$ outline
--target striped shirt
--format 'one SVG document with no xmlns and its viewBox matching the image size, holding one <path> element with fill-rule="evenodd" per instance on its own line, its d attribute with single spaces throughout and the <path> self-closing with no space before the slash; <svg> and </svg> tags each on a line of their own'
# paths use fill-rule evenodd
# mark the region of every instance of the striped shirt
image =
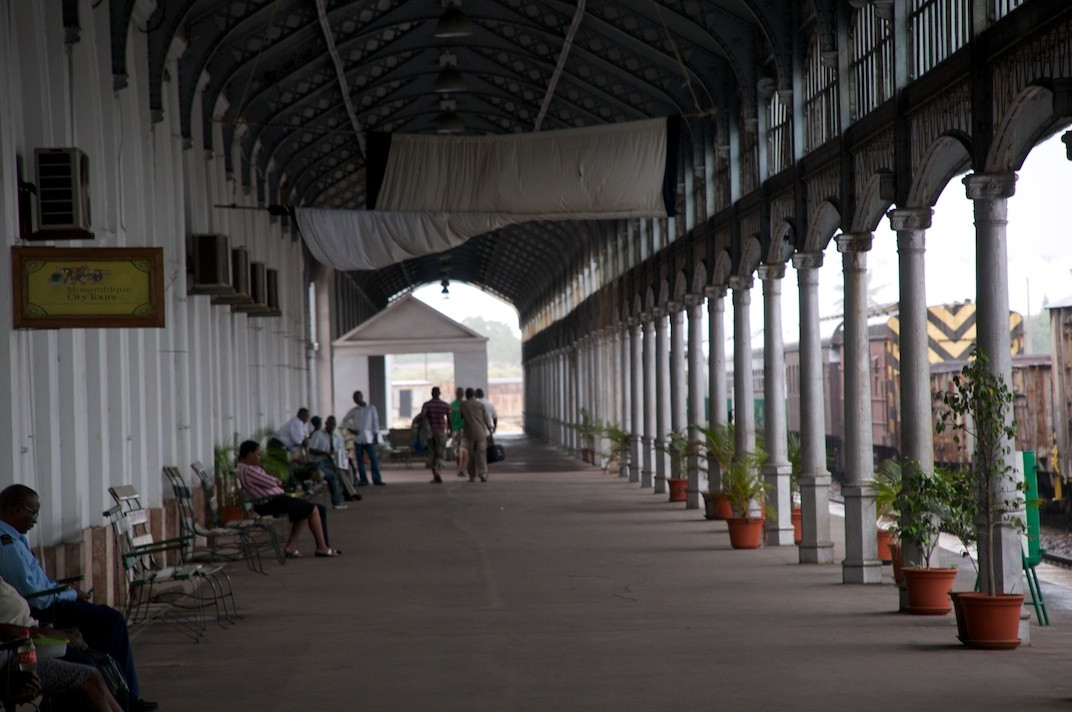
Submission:
<svg viewBox="0 0 1072 712">
<path fill-rule="evenodd" d="M 258 499 L 275 495 L 286 494 L 280 485 L 279 480 L 266 473 L 261 467 L 240 462 L 237 466 L 237 473 L 243 489 L 249 499 Z"/>
<path fill-rule="evenodd" d="M 451 416 L 451 406 L 446 402 L 438 398 L 434 398 L 424 403 L 421 411 L 427 416 L 432 432 L 448 432 L 448 422 Z"/>
</svg>

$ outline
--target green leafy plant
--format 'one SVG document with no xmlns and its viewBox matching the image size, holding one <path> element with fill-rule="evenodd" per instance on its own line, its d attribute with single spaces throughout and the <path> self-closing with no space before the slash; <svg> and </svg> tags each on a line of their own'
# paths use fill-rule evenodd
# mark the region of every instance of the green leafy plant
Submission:
<svg viewBox="0 0 1072 712">
<path fill-rule="evenodd" d="M 1016 425 L 1009 416 L 1015 398 L 1001 375 L 991 373 L 989 359 L 984 349 L 979 348 L 966 366 L 952 378 L 952 389 L 934 394 L 938 407 L 937 433 L 951 431 L 955 446 L 962 451 L 971 448 L 971 465 L 950 474 L 951 502 L 959 511 L 958 518 L 962 525 L 969 519 L 975 523 L 977 541 L 984 538 L 992 547 L 997 526 L 1008 526 L 1023 533 L 1026 524 L 1019 514 L 1025 504 L 1025 484 L 1008 461 L 1016 433 Z M 999 593 L 993 554 L 987 558 L 985 591 L 992 594 Z"/>
<path fill-rule="evenodd" d="M 790 477 L 790 488 L 791 494 L 795 503 L 799 502 L 800 493 L 799 486 L 799 476 L 802 470 L 802 443 L 799 433 L 790 433 L 787 438 L 787 458 L 791 466 Z"/>
<path fill-rule="evenodd" d="M 607 425 L 605 432 L 609 445 L 609 449 L 604 458 L 604 471 L 609 470 L 615 463 L 620 467 L 627 461 L 632 434 L 616 425 Z"/>
<path fill-rule="evenodd" d="M 571 428 L 577 432 L 583 444 L 589 448 L 593 448 L 597 439 L 603 435 L 605 431 L 605 426 L 602 421 L 593 417 L 586 408 L 580 408 L 581 421 L 578 423 L 571 424 Z"/>
<path fill-rule="evenodd" d="M 672 431 L 668 433 L 665 441 L 655 446 L 657 450 L 668 455 L 671 461 L 671 476 L 682 477 L 686 476 L 688 458 L 699 453 L 702 443 L 690 440 L 686 432 Z"/>
<path fill-rule="evenodd" d="M 766 452 L 761 448 L 757 447 L 756 451 L 743 454 L 732 461 L 722 474 L 722 492 L 727 498 L 736 517 L 747 517 L 754 508 L 758 508 L 765 516 L 773 516 L 773 509 L 766 503 L 768 488 L 759 471 L 766 458 Z"/>
<path fill-rule="evenodd" d="M 893 521 L 895 529 L 899 515 L 897 499 L 901 487 L 902 477 L 902 469 L 899 461 L 891 459 L 882 460 L 874 473 L 874 484 L 876 491 L 876 513 L 878 518 Z"/>
<path fill-rule="evenodd" d="M 719 477 L 709 477 L 708 490 L 713 494 L 722 493 L 721 476 L 725 474 L 733 463 L 735 451 L 735 434 L 733 424 L 717 423 L 709 427 L 692 425 L 703 437 L 702 446 L 717 465 L 720 475 Z"/>
<path fill-rule="evenodd" d="M 242 502 L 240 486 L 237 480 L 236 462 L 240 441 L 237 431 L 232 436 L 231 441 L 214 444 L 214 484 L 218 506 L 239 506 Z"/>
<path fill-rule="evenodd" d="M 936 550 L 941 529 L 943 517 L 947 515 L 952 489 L 950 480 L 922 470 L 916 461 L 901 467 L 901 482 L 892 506 L 900 513 L 898 535 L 903 542 L 914 544 L 919 547 L 925 568 L 932 568 L 932 558 Z"/>
</svg>

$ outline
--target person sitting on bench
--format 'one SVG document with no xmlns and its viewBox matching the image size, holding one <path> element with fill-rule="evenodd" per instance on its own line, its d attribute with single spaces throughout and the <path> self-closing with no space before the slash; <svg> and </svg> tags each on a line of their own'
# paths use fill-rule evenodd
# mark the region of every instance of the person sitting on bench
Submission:
<svg viewBox="0 0 1072 712">
<path fill-rule="evenodd" d="M 248 440 L 240 444 L 237 471 L 245 495 L 254 502 L 253 510 L 264 516 L 276 516 L 286 514 L 291 521 L 291 533 L 283 551 L 288 558 L 298 558 L 297 539 L 303 528 L 307 525 L 312 533 L 316 545 L 315 557 L 337 557 L 343 552 L 329 547 L 327 531 L 326 508 L 322 505 L 313 503 L 308 500 L 287 496 L 277 479 L 266 473 L 260 466 L 260 445 L 256 441 Z"/>
</svg>

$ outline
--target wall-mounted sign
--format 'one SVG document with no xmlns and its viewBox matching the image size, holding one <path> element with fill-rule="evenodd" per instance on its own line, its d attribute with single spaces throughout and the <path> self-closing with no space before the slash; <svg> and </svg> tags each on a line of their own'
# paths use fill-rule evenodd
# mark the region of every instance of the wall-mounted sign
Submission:
<svg viewBox="0 0 1072 712">
<path fill-rule="evenodd" d="M 65 248 L 12 246 L 15 328 L 128 328 L 164 326 L 163 248 Z"/>
</svg>

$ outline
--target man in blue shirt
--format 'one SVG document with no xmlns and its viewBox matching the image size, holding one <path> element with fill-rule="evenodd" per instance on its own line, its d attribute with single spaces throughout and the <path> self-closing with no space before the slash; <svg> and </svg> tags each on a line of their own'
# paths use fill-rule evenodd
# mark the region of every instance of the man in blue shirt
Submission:
<svg viewBox="0 0 1072 712">
<path fill-rule="evenodd" d="M 121 612 L 104 605 L 91 603 L 88 593 L 72 587 L 61 591 L 29 599 L 33 616 L 43 623 L 59 629 L 77 627 L 89 646 L 108 653 L 116 660 L 129 686 L 132 712 L 157 709 L 158 704 L 141 699 L 126 620 Z M 41 505 L 39 495 L 29 487 L 15 483 L 0 492 L 0 577 L 18 591 L 24 598 L 36 592 L 56 588 L 61 585 L 46 574 L 31 550 L 25 534 L 36 524 Z"/>
</svg>

